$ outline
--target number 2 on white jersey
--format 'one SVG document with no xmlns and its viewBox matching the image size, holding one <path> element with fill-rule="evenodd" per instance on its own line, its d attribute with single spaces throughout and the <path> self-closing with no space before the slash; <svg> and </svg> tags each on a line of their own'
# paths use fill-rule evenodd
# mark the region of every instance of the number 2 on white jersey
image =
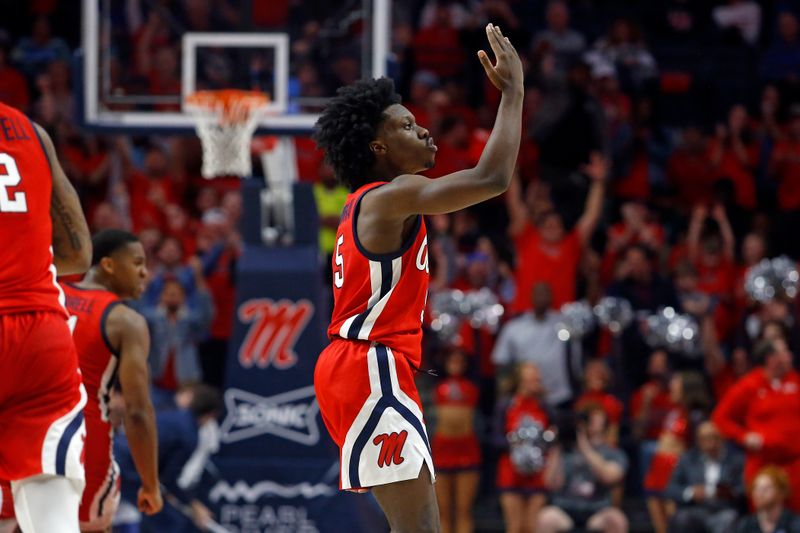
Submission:
<svg viewBox="0 0 800 533">
<path fill-rule="evenodd" d="M 9 188 L 19 186 L 21 179 L 16 162 L 13 157 L 6 153 L 0 153 L 0 212 L 13 213 L 22 213 L 27 212 L 27 200 L 24 192 L 15 192 L 12 198 L 9 194 Z"/>
<path fill-rule="evenodd" d="M 342 256 L 339 250 L 344 241 L 344 236 L 340 235 L 337 240 L 335 254 L 335 264 L 339 267 L 334 273 L 334 283 L 336 288 L 342 288 L 344 280 L 344 261 Z"/>
</svg>

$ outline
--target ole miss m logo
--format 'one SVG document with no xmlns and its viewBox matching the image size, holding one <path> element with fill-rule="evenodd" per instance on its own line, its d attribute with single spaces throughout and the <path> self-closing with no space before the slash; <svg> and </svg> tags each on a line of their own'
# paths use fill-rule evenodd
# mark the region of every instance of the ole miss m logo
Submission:
<svg viewBox="0 0 800 533">
<path fill-rule="evenodd" d="M 379 467 L 389 466 L 393 463 L 398 466 L 405 460 L 401 455 L 408 433 L 404 430 L 399 433 L 383 434 L 377 435 L 373 441 L 376 446 L 380 446 L 380 449 L 377 463 Z"/>
<path fill-rule="evenodd" d="M 238 308 L 238 317 L 242 322 L 251 324 L 248 333 L 239 350 L 239 360 L 243 367 L 249 368 L 255 365 L 262 369 L 272 364 L 278 369 L 288 369 L 297 363 L 297 355 L 294 350 L 294 345 L 314 312 L 314 305 L 309 301 L 304 299 L 295 303 L 288 300 L 273 301 L 265 298 L 248 300 Z"/>
</svg>

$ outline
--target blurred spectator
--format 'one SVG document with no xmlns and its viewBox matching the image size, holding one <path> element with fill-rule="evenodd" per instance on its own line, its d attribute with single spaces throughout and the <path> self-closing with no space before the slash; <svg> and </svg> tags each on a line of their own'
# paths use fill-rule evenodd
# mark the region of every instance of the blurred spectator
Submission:
<svg viewBox="0 0 800 533">
<path fill-rule="evenodd" d="M 691 207 L 700 204 L 706 204 L 711 201 L 714 181 L 714 172 L 711 162 L 708 157 L 708 141 L 699 127 L 691 126 L 683 130 L 679 144 L 669 157 L 667 164 L 667 176 L 670 184 L 676 192 L 678 207 L 688 212 Z"/>
<path fill-rule="evenodd" d="M 615 447 L 619 439 L 619 431 L 624 409 L 624 405 L 608 391 L 611 381 L 611 373 L 605 361 L 598 359 L 592 359 L 586 362 L 584 373 L 584 392 L 575 401 L 574 410 L 579 413 L 593 406 L 600 408 L 605 413 L 606 417 L 604 424 L 608 430 L 608 437 L 606 442 Z"/>
<path fill-rule="evenodd" d="M 712 11 L 712 16 L 714 21 L 721 30 L 734 34 L 737 40 L 740 40 L 749 45 L 754 45 L 757 43 L 761 29 L 761 8 L 758 3 L 753 0 L 727 0 L 727 5 L 722 5 L 715 7 Z"/>
<path fill-rule="evenodd" d="M 747 374 L 730 388 L 714 410 L 713 419 L 724 436 L 746 449 L 745 483 L 753 482 L 757 473 L 763 466 L 771 464 L 785 468 L 792 488 L 789 503 L 790 510 L 800 509 L 800 439 L 796 438 L 800 430 L 800 377 L 792 368 L 792 355 L 784 340 L 765 340 L 757 345 L 754 352 L 754 360 L 759 366 Z"/>
<path fill-rule="evenodd" d="M 158 145 L 152 144 L 146 150 L 142 170 L 137 169 L 127 148 L 123 150 L 123 159 L 127 174 L 126 178 L 130 203 L 131 218 L 135 233 L 149 226 L 165 227 L 166 217 L 164 210 L 167 205 L 180 202 L 177 187 L 170 171 L 169 162 L 166 151 Z"/>
<path fill-rule="evenodd" d="M 122 481 L 121 486 L 122 498 L 114 529 L 125 526 L 124 533 L 155 532 L 176 532 L 193 530 L 192 523 L 202 531 L 206 531 L 207 523 L 212 516 L 211 512 L 200 500 L 199 481 L 209 455 L 219 449 L 219 429 L 216 423 L 223 407 L 218 390 L 204 385 L 192 385 L 181 389 L 175 396 L 175 407 L 158 411 L 156 415 L 159 476 L 165 495 L 165 505 L 163 511 L 153 516 L 141 516 L 136 509 L 137 498 L 136 493 L 140 482 L 126 438 L 123 434 L 118 433 L 114 441 L 114 453 L 120 469 Z M 191 512 L 191 521 L 175 508 L 175 504 L 184 506 Z M 124 409 L 124 404 L 115 403 L 115 410 Z"/>
<path fill-rule="evenodd" d="M 39 91 L 40 96 L 36 103 L 35 115 L 40 122 L 48 126 L 53 126 L 62 121 L 74 121 L 74 98 L 71 85 L 70 66 L 66 60 L 57 60 L 49 63 L 45 71 L 39 74 L 36 79 L 36 86 Z"/>
<path fill-rule="evenodd" d="M 603 109 L 591 92 L 590 68 L 580 60 L 570 65 L 565 78 L 546 72 L 543 81 L 543 99 L 529 126 L 529 134 L 539 145 L 541 177 L 552 187 L 555 202 L 560 205 L 574 201 L 575 188 L 584 183 L 577 171 L 589 160 L 591 168 L 598 161 L 607 165 L 605 160 L 593 153 L 607 150 L 606 141 L 603 137 Z"/>
<path fill-rule="evenodd" d="M 556 61 L 556 68 L 562 71 L 566 71 L 568 65 L 582 53 L 586 46 L 584 36 L 570 27 L 570 15 L 569 8 L 566 2 L 562 0 L 553 0 L 547 4 L 546 13 L 546 20 L 547 28 L 537 34 L 534 39 L 534 49 L 548 48 L 554 53 Z"/>
<path fill-rule="evenodd" d="M 538 282 L 531 292 L 532 310 L 506 323 L 500 333 L 492 354 L 492 361 L 503 368 L 501 375 L 506 375 L 521 363 L 535 363 L 546 386 L 545 393 L 546 403 L 551 407 L 559 406 L 571 399 L 572 394 L 567 366 L 567 344 L 558 339 L 558 332 L 561 319 L 560 313 L 552 309 L 552 290 L 546 282 Z"/>
<path fill-rule="evenodd" d="M 195 274 L 190 266 L 183 263 L 185 255 L 182 242 L 174 237 L 165 237 L 159 244 L 156 256 L 159 262 L 150 272 L 151 276 L 142 299 L 145 306 L 154 306 L 158 305 L 166 280 L 174 280 L 180 283 L 186 295 L 190 300 L 194 297 L 195 289 Z"/>
<path fill-rule="evenodd" d="M 187 305 L 186 293 L 183 285 L 174 278 L 166 278 L 162 286 L 159 306 L 143 308 L 143 314 L 147 320 L 151 334 L 151 345 L 150 362 L 154 385 L 161 394 L 175 392 L 180 386 L 200 381 L 202 376 L 198 352 L 198 343 L 206 339 L 214 310 L 203 276 L 200 259 L 194 258 L 191 265 L 195 279 L 195 303 L 191 306 Z"/>
<path fill-rule="evenodd" d="M 479 393 L 478 387 L 464 377 L 467 369 L 467 356 L 458 347 L 446 351 L 444 363 L 446 378 L 437 385 L 434 392 L 436 428 L 431 441 L 432 453 L 437 466 L 436 490 L 443 532 L 461 532 L 472 531 L 474 527 L 472 513 L 480 478 L 481 452 L 474 425 L 475 416 Z"/>
<path fill-rule="evenodd" d="M 620 258 L 628 247 L 635 244 L 640 244 L 647 247 L 653 252 L 660 250 L 664 243 L 665 236 L 663 227 L 654 220 L 646 204 L 639 201 L 627 201 L 619 208 L 622 220 L 608 228 L 607 232 L 606 247 L 603 263 L 604 278 L 609 281 L 613 276 L 613 270 Z"/>
<path fill-rule="evenodd" d="M 225 377 L 226 357 L 233 328 L 235 313 L 235 288 L 236 266 L 242 251 L 241 236 L 235 229 L 236 214 L 234 204 L 241 201 L 240 195 L 237 191 L 226 194 L 222 209 L 212 209 L 205 212 L 198 236 L 198 251 L 207 287 L 213 302 L 214 316 L 209 329 L 209 336 L 199 344 L 198 348 L 203 378 L 204 382 L 218 388 L 223 386 Z"/>
<path fill-rule="evenodd" d="M 787 131 L 788 135 L 775 145 L 769 164 L 769 174 L 778 184 L 778 205 L 781 212 L 777 222 L 782 227 L 796 227 L 800 219 L 800 104 L 794 104 L 791 109 L 791 116 Z M 782 232 L 780 246 L 781 250 L 796 259 L 800 257 L 800 246 L 798 246 L 797 239 L 788 232 Z"/>
<path fill-rule="evenodd" d="M 514 183 L 506 195 L 506 199 L 510 220 L 508 232 L 514 240 L 517 255 L 516 274 L 516 297 L 512 309 L 516 312 L 522 312 L 529 308 L 531 290 L 537 282 L 546 282 L 550 284 L 553 294 L 553 306 L 558 309 L 564 304 L 575 300 L 575 290 L 578 265 L 582 251 L 595 229 L 601 214 L 605 187 L 604 183 L 608 169 L 606 160 L 598 154 L 593 154 L 591 163 L 584 168 L 591 180 L 591 186 L 582 215 L 571 232 L 566 232 L 561 216 L 553 210 L 539 214 L 536 220 L 531 220 L 532 213 L 523 200 L 520 183 Z"/>
<path fill-rule="evenodd" d="M 320 165 L 320 182 L 313 185 L 313 192 L 320 222 L 319 237 L 320 252 L 326 257 L 326 270 L 330 271 L 330 263 L 336 244 L 336 233 L 340 219 L 340 214 L 347 198 L 349 191 L 337 181 L 332 169 L 328 164 Z"/>
<path fill-rule="evenodd" d="M 628 533 L 628 520 L 623 512 L 612 506 L 612 489 L 622 482 L 628 467 L 628 460 L 624 453 L 608 443 L 607 417 L 601 408 L 587 408 L 586 421 L 579 424 L 576 430 L 576 442 L 570 449 L 562 448 L 563 444 L 554 446 L 548 455 L 544 476 L 545 485 L 551 496 L 551 504 L 540 512 L 535 529 L 536 533 L 554 533 L 571 531 L 576 527 L 606 533 Z"/>
<path fill-rule="evenodd" d="M 472 165 L 469 152 L 470 130 L 464 118 L 459 115 L 451 114 L 444 117 L 439 126 L 439 135 L 436 140 L 438 148 L 437 153 L 437 164 L 425 174 L 432 178 L 439 177 L 468 168 Z"/>
<path fill-rule="evenodd" d="M 753 481 L 750 491 L 753 507 L 755 512 L 740 521 L 735 533 L 800 533 L 800 519 L 785 508 L 785 503 L 791 490 L 789 480 L 785 471 L 772 465 L 760 470 Z"/>
<path fill-rule="evenodd" d="M 0 101 L 1 101 L 26 113 L 30 99 L 28 84 L 22 74 L 9 63 L 9 47 L 8 36 L 4 32 L 0 31 Z"/>
<path fill-rule="evenodd" d="M 751 211 L 756 205 L 755 177 L 754 172 L 758 157 L 758 147 L 754 142 L 754 137 L 748 125 L 748 116 L 746 108 L 742 105 L 735 105 L 729 111 L 726 123 L 716 125 L 716 138 L 711 141 L 709 149 L 710 160 L 716 176 L 718 180 L 729 180 L 733 185 L 736 205 Z"/>
<path fill-rule="evenodd" d="M 450 16 L 450 9 L 447 2 L 436 2 L 430 25 L 419 30 L 414 37 L 413 44 L 415 66 L 417 70 L 428 70 L 441 77 L 451 77 L 462 73 L 464 66 L 464 51 L 460 41 L 459 30 L 454 26 Z"/>
<path fill-rule="evenodd" d="M 743 479 L 744 458 L 737 449 L 727 446 L 715 425 L 707 420 L 697 427 L 695 440 L 696 445 L 682 455 L 673 473 L 665 494 L 676 503 L 678 509 L 671 519 L 669 527 L 670 533 L 727 533 L 732 530 L 738 515 L 737 509 L 746 494 Z"/>
<path fill-rule="evenodd" d="M 674 406 L 665 418 L 654 455 L 644 480 L 643 486 L 648 497 L 647 502 L 653 527 L 656 533 L 667 533 L 667 520 L 674 510 L 673 502 L 669 500 L 666 492 L 668 484 L 681 456 L 688 447 L 698 421 L 706 415 L 711 403 L 702 374 L 695 372 L 682 372 L 673 376 L 670 381 L 670 399 Z"/>
<path fill-rule="evenodd" d="M 762 57 L 760 71 L 763 79 L 771 81 L 777 81 L 800 78 L 800 31 L 796 14 L 789 11 L 779 13 L 777 20 L 777 33 L 772 44 L 766 50 Z"/>
<path fill-rule="evenodd" d="M 608 289 L 608 295 L 625 298 L 629 301 L 635 310 L 643 310 L 654 311 L 663 306 L 677 307 L 678 303 L 674 287 L 670 280 L 664 278 L 653 271 L 652 254 L 648 248 L 641 244 L 635 244 L 627 248 L 622 257 L 615 275 L 617 279 Z"/>
<path fill-rule="evenodd" d="M 50 62 L 56 60 L 68 60 L 70 56 L 70 51 L 64 39 L 52 36 L 51 23 L 47 17 L 41 16 L 34 21 L 30 37 L 23 37 L 12 51 L 12 60 L 18 64 L 26 75 L 32 79 Z"/>
<path fill-rule="evenodd" d="M 615 65 L 624 83 L 634 90 L 640 90 L 644 88 L 646 83 L 654 79 L 657 74 L 656 60 L 646 47 L 640 28 L 629 19 L 619 18 L 612 23 L 606 35 L 595 43 L 592 50 L 586 54 L 587 61 L 592 65 L 604 64 Z"/>
<path fill-rule="evenodd" d="M 639 453 L 638 468 L 642 474 L 646 472 L 657 447 L 657 441 L 661 433 L 666 417 L 675 406 L 670 397 L 669 387 L 670 377 L 670 370 L 668 354 L 662 350 L 656 350 L 649 355 L 647 366 L 647 381 L 636 390 L 630 399 L 630 413 L 633 437 L 638 441 Z"/>
<path fill-rule="evenodd" d="M 507 533 L 538 533 L 539 529 L 534 529 L 539 512 L 546 502 L 542 472 L 520 473 L 511 459 L 508 435 L 526 424 L 538 424 L 543 428 L 548 427 L 550 421 L 542 401 L 544 390 L 539 370 L 534 363 L 522 363 L 516 367 L 515 380 L 511 387 L 512 397 L 499 402 L 495 413 L 493 431 L 493 444 L 500 453 L 497 468 L 496 486 L 500 494 L 500 502 Z"/>
</svg>

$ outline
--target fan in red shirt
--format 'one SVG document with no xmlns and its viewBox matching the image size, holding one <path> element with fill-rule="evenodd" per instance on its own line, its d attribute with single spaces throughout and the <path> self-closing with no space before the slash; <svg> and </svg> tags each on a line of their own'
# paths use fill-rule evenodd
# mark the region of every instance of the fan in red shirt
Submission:
<svg viewBox="0 0 800 533">
<path fill-rule="evenodd" d="M 585 390 L 583 394 L 577 398 L 574 407 L 575 412 L 580 412 L 593 405 L 600 407 L 606 414 L 608 422 L 609 443 L 615 446 L 618 441 L 620 423 L 625 406 L 615 397 L 606 391 L 610 384 L 611 376 L 608 366 L 601 360 L 595 359 L 589 361 L 586 365 L 584 374 Z"/>
<path fill-rule="evenodd" d="M 524 312 L 530 308 L 530 295 L 534 285 L 540 282 L 547 282 L 553 289 L 553 304 L 555 308 L 575 300 L 575 288 L 578 265 L 582 251 L 592 234 L 600 218 L 605 190 L 605 181 L 608 171 L 608 162 L 599 154 L 595 153 L 583 170 L 592 182 L 586 201 L 584 212 L 573 229 L 569 233 L 565 230 L 561 216 L 554 210 L 545 211 L 536 215 L 535 225 L 531 223 L 533 213 L 523 199 L 520 183 L 515 179 L 506 196 L 510 220 L 509 233 L 514 242 L 517 256 L 516 274 L 516 297 L 511 310 L 516 313 Z"/>
<path fill-rule="evenodd" d="M 793 106 L 791 119 L 788 129 L 788 137 L 776 145 L 772 153 L 769 168 L 771 177 L 778 182 L 778 191 L 777 198 L 779 206 L 782 211 L 793 211 L 800 210 L 800 109 Z"/>
<path fill-rule="evenodd" d="M 748 373 L 729 390 L 719 403 L 713 414 L 713 419 L 724 436 L 736 442 L 746 449 L 745 480 L 749 485 L 762 467 L 771 464 L 785 469 L 789 476 L 792 488 L 789 506 L 795 512 L 800 511 L 800 424 L 800 376 L 792 367 L 792 355 L 785 340 L 764 340 L 755 347 L 754 359 L 762 365 Z"/>
<path fill-rule="evenodd" d="M 654 441 L 658 439 L 668 414 L 675 406 L 670 396 L 668 388 L 670 371 L 667 352 L 661 350 L 656 350 L 649 356 L 647 373 L 649 380 L 636 390 L 631 398 L 630 409 L 633 422 L 635 435 L 640 439 Z"/>
<path fill-rule="evenodd" d="M 517 470 L 511 459 L 509 450 L 508 435 L 527 422 L 537 423 L 546 428 L 549 424 L 549 418 L 541 401 L 544 392 L 539 370 L 534 363 L 523 363 L 517 369 L 516 373 L 517 382 L 511 399 L 498 405 L 495 415 L 493 444 L 502 451 L 498 460 L 496 484 L 501 493 L 500 500 L 507 531 L 525 531 L 523 524 L 534 524 L 539 512 L 546 502 L 543 472 L 522 473 Z"/>
</svg>

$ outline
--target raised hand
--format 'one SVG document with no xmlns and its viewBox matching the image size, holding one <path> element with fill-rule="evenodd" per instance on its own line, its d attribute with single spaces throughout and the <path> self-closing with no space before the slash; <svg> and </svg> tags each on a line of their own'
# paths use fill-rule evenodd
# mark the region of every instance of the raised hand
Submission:
<svg viewBox="0 0 800 533">
<path fill-rule="evenodd" d="M 503 92 L 518 91 L 521 95 L 523 91 L 523 74 L 521 61 L 515 49 L 507 37 L 503 36 L 500 28 L 490 23 L 486 27 L 487 38 L 497 61 L 494 66 L 485 50 L 478 51 L 479 59 L 484 68 L 489 79 L 495 87 Z"/>
</svg>

